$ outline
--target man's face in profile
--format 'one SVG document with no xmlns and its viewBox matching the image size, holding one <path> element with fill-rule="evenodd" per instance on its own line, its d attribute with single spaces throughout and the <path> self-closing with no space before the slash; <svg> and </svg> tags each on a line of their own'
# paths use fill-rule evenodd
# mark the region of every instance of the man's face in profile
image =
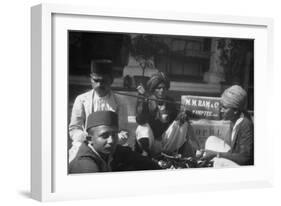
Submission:
<svg viewBox="0 0 281 206">
<path fill-rule="evenodd" d="M 93 73 L 91 75 L 91 83 L 93 88 L 97 93 L 100 97 L 102 97 L 108 94 L 110 90 L 110 86 L 112 82 L 110 75 L 101 75 Z"/>
<path fill-rule="evenodd" d="M 115 151 L 118 140 L 118 131 L 116 127 L 110 126 L 101 125 L 101 126 L 94 127 L 89 129 L 88 132 L 89 136 L 91 136 L 91 138 L 92 144 L 95 150 L 99 153 L 104 154 L 106 155 L 111 154 Z"/>
<path fill-rule="evenodd" d="M 233 121 L 235 118 L 235 109 L 233 108 L 227 107 L 222 101 L 221 111 L 220 111 L 222 115 L 223 120 L 228 120 Z"/>
</svg>

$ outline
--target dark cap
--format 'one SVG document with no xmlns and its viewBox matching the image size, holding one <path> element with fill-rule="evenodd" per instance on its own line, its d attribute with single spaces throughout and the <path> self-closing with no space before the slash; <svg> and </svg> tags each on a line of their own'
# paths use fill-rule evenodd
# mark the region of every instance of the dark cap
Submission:
<svg viewBox="0 0 281 206">
<path fill-rule="evenodd" d="M 112 75 L 112 61 L 108 59 L 100 59 L 98 60 L 92 60 L 91 63 L 91 74 L 94 73 L 100 75 Z"/>
<path fill-rule="evenodd" d="M 87 126 L 86 130 L 87 130 L 93 127 L 102 126 L 100 125 L 110 126 L 118 128 L 118 117 L 117 113 L 110 111 L 98 111 L 90 114 L 87 119 Z"/>
</svg>

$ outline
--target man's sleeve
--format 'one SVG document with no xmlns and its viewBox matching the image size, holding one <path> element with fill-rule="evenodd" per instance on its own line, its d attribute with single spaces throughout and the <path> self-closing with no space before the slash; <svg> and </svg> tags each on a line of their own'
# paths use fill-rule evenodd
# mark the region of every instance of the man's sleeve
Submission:
<svg viewBox="0 0 281 206">
<path fill-rule="evenodd" d="M 69 126 L 69 132 L 70 138 L 74 141 L 79 141 L 81 142 L 85 136 L 85 132 L 84 131 L 86 115 L 85 112 L 85 108 L 84 108 L 81 96 L 78 96 L 75 100 L 75 101 L 73 105 L 70 123 Z"/>
<path fill-rule="evenodd" d="M 150 127 L 146 124 L 144 125 L 139 125 L 136 130 L 136 139 L 138 140 L 142 138 L 149 138 L 149 139 L 153 138 L 152 136 L 152 132 Z"/>
<path fill-rule="evenodd" d="M 237 138 L 239 138 L 239 140 L 237 139 L 236 147 L 238 147 L 238 151 L 234 151 L 233 153 L 230 152 L 221 154 L 221 157 L 226 158 L 235 162 L 240 165 L 252 165 L 253 163 L 253 150 L 254 146 L 253 137 L 253 128 L 252 124 L 244 124 L 242 125 L 241 125 L 239 133 Z"/>
<path fill-rule="evenodd" d="M 70 165 L 69 172 L 70 174 L 85 173 L 90 173 L 99 172 L 99 168 L 98 167 L 95 163 L 94 161 L 89 158 L 82 158 L 84 159 L 75 160 L 73 161 L 76 161 L 71 164 Z"/>
<path fill-rule="evenodd" d="M 148 101 L 146 101 L 142 98 L 138 98 L 137 100 L 136 111 L 136 120 L 138 124 L 142 125 L 146 123 L 148 123 L 149 117 L 149 112 Z"/>
</svg>

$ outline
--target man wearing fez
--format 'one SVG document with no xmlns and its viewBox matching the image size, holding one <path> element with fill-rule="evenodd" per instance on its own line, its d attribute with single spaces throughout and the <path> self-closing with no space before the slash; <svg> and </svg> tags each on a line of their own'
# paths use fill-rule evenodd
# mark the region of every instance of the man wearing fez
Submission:
<svg viewBox="0 0 281 206">
<path fill-rule="evenodd" d="M 75 158 L 70 162 L 69 167 L 69 173 L 91 173 L 98 172 L 121 171 L 137 170 L 156 169 L 160 169 L 157 163 L 153 162 L 148 157 L 144 157 L 137 153 L 132 151 L 131 148 L 123 146 L 117 144 L 118 140 L 118 117 L 116 113 L 111 111 L 98 111 L 90 114 L 87 119 L 87 125 L 86 129 L 88 136 L 85 141 L 81 145 Z"/>
<path fill-rule="evenodd" d="M 85 140 L 87 133 L 85 130 L 85 125 L 87 125 L 87 117 L 92 113 L 98 111 L 111 111 L 116 112 L 124 115 L 120 115 L 119 124 L 123 130 L 127 122 L 126 115 L 127 111 L 124 104 L 121 103 L 122 101 L 121 97 L 113 93 L 111 89 L 111 85 L 113 82 L 112 68 L 112 64 L 111 60 L 105 59 L 99 60 L 91 60 L 91 68 L 90 79 L 92 86 L 92 90 L 89 91 L 80 95 L 75 99 L 72 110 L 71 118 L 69 126 L 69 135 L 72 140 L 72 147 L 69 151 L 69 161 L 71 161 L 75 156 L 81 144 Z M 127 134 L 124 132 L 120 132 L 119 137 L 120 143 L 123 144 L 127 139 Z"/>
<path fill-rule="evenodd" d="M 221 98 L 222 108 L 221 107 L 222 116 L 224 120 L 230 120 L 233 126 L 232 128 L 230 146 L 220 139 L 214 136 L 209 137 L 206 142 L 206 150 L 202 160 L 209 160 L 213 159 L 214 163 L 214 167 L 223 167 L 243 165 L 254 165 L 254 142 L 253 123 L 249 114 L 247 113 L 245 108 L 246 104 L 247 94 L 245 90 L 241 87 L 237 85 L 234 85 L 224 91 Z"/>
</svg>

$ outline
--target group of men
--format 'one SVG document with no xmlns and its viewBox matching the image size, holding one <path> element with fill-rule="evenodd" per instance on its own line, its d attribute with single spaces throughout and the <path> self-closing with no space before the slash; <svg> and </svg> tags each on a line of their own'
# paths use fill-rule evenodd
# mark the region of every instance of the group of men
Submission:
<svg viewBox="0 0 281 206">
<path fill-rule="evenodd" d="M 250 117 L 247 113 L 245 107 L 247 94 L 243 88 L 237 85 L 232 86 L 223 92 L 222 97 L 222 108 L 223 118 L 232 122 L 233 127 L 232 131 L 231 144 L 228 149 L 217 151 L 212 148 L 203 150 L 189 143 L 196 142 L 188 121 L 188 114 L 184 111 L 181 112 L 176 108 L 172 98 L 167 95 L 167 91 L 170 86 L 170 81 L 164 73 L 160 72 L 152 75 L 147 83 L 146 87 L 142 86 L 138 87 L 139 96 L 136 107 L 136 120 L 138 124 L 136 131 L 135 149 L 125 144 L 128 138 L 128 133 L 118 129 L 127 124 L 128 118 L 124 118 L 127 109 L 126 104 L 122 103 L 122 98 L 111 90 L 111 84 L 113 83 L 112 68 L 112 61 L 104 59 L 92 61 L 90 79 L 93 89 L 78 96 L 75 100 L 72 111 L 69 127 L 69 135 L 72 141 L 72 146 L 69 152 L 69 173 L 88 173 L 114 171 L 147 170 L 158 169 L 162 168 L 156 162 L 152 160 L 153 156 L 162 152 L 170 154 L 178 153 L 184 156 L 192 156 L 197 154 L 198 159 L 203 160 L 213 160 L 217 166 L 253 165 L 253 124 Z M 221 144 L 220 140 L 215 137 L 210 137 L 211 141 Z"/>
</svg>

